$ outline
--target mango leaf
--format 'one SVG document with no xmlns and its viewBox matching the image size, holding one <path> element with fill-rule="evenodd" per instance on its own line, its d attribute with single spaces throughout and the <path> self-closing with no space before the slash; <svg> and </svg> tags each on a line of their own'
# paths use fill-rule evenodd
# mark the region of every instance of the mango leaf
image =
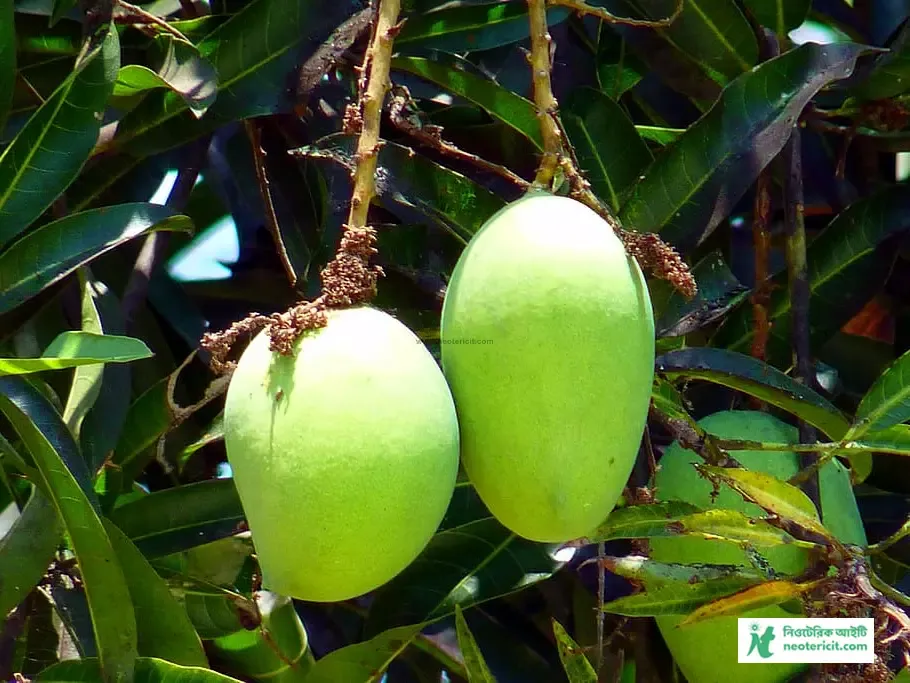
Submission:
<svg viewBox="0 0 910 683">
<path fill-rule="evenodd" d="M 463 658 L 467 677 L 469 683 L 497 683 L 488 667 L 481 651 L 464 617 L 460 606 L 456 605 L 455 610 L 455 617 L 457 641 Z"/>
<path fill-rule="evenodd" d="M 16 375 L 107 363 L 124 363 L 149 357 L 153 355 L 143 341 L 133 338 L 82 332 L 68 331 L 62 333 L 49 345 L 40 358 L 0 359 L 0 375 Z"/>
<path fill-rule="evenodd" d="M 659 372 L 668 379 L 698 379 L 729 387 L 756 397 L 796 416 L 819 429 L 833 439 L 842 439 L 849 425 L 842 413 L 822 396 L 776 369 L 750 356 L 719 348 L 699 347 L 682 349 L 664 354 L 657 359 L 656 366 Z"/>
<path fill-rule="evenodd" d="M 685 515 L 678 520 L 678 533 L 731 542 L 752 547 L 775 547 L 783 545 L 797 545 L 803 547 L 811 547 L 815 544 L 798 541 L 785 531 L 774 526 L 762 519 L 754 519 L 736 510 L 714 509 Z"/>
<path fill-rule="evenodd" d="M 850 75 L 857 57 L 867 48 L 849 43 L 822 45 L 807 43 L 763 63 L 732 81 L 715 104 L 671 146 L 665 149 L 644 172 L 622 208 L 619 217 L 623 224 L 639 231 L 655 231 L 683 252 L 696 245 L 726 217 L 763 169 L 781 150 L 806 103 L 826 84 Z"/>
<path fill-rule="evenodd" d="M 96 144 L 106 102 L 112 91 L 121 58 L 117 30 L 110 30 L 101 44 L 85 57 L 74 71 L 32 116 L 0 156 L 0 247 L 20 234 L 51 205 L 76 177 Z"/>
<path fill-rule="evenodd" d="M 103 380 L 104 370 L 103 364 L 95 364 L 76 368 L 62 415 L 63 419 L 71 433 L 78 439 L 80 435 L 82 421 L 93 405 L 100 393 Z M 81 328 L 83 333 L 104 335 L 104 330 L 94 301 L 87 267 L 78 270 L 80 293 Z"/>
<path fill-rule="evenodd" d="M 171 209 L 161 205 L 142 203 L 126 203 L 74 214 L 47 224 L 21 237 L 0 254 L 0 314 L 9 311 L 40 293 L 42 289 L 55 283 L 94 258 L 113 249 L 129 240 L 156 230 L 188 230 L 191 226 L 188 217 L 178 215 Z"/>
<path fill-rule="evenodd" d="M 287 75 L 308 56 L 297 49 L 301 42 L 320 43 L 347 17 L 347 6 L 342 4 L 327 6 L 314 0 L 253 0 L 226 21 L 216 26 L 198 44 L 201 57 L 210 63 L 219 77 L 217 100 L 201 120 L 196 119 L 181 96 L 170 90 L 154 90 L 134 109 L 121 120 L 115 137 L 105 149 L 128 149 L 132 154 L 146 155 L 170 149 L 202 135 L 227 122 L 291 109 L 294 104 L 293 90 L 288 88 Z"/>
<path fill-rule="evenodd" d="M 757 582 L 766 578 L 751 568 L 726 565 L 703 565 L 691 566 L 682 564 L 657 562 L 645 556 L 637 555 L 619 557 L 603 556 L 596 561 L 613 574 L 650 586 L 666 583 L 686 584 L 723 579 L 740 579 Z"/>
<path fill-rule="evenodd" d="M 803 491 L 795 486 L 764 473 L 738 468 L 724 468 L 696 463 L 695 466 L 698 471 L 712 480 L 729 486 L 739 493 L 748 501 L 756 504 L 785 521 L 791 522 L 824 538 L 833 540 L 829 531 L 820 523 L 815 505 Z"/>
<path fill-rule="evenodd" d="M 107 683 L 130 679 L 136 657 L 136 623 L 130 595 L 124 577 L 96 508 L 70 468 L 74 463 L 64 460 L 64 455 L 57 451 L 45 421 L 55 415 L 61 427 L 60 417 L 46 399 L 21 377 L 1 377 L 0 382 L 0 409 L 10 422 L 33 457 L 59 517 L 64 525 L 78 563 L 92 617 L 93 629 L 101 664 L 101 679 Z M 84 461 L 78 459 L 82 466 L 81 479 L 86 476 Z"/>
<path fill-rule="evenodd" d="M 809 310 L 810 334 L 815 347 L 825 341 L 858 313 L 885 281 L 896 254 L 893 249 L 885 249 L 882 243 L 889 237 L 910 229 L 910 198 L 904 185 L 898 184 L 855 202 L 833 219 L 826 229 L 812 241 L 807 250 L 808 277 L 811 296 Z M 769 345 L 769 353 L 776 348 L 779 355 L 789 355 L 790 325 L 790 303 L 786 284 L 786 272 L 772 278 L 769 312 L 772 333 Z M 731 313 L 712 340 L 712 344 L 747 353 L 755 332 L 750 307 L 744 306 Z"/>
<path fill-rule="evenodd" d="M 888 99 L 907 92 L 910 87 L 907 80 L 910 75 L 910 28 L 905 23 L 888 47 L 888 51 L 877 55 L 871 66 L 861 79 L 849 90 L 850 94 L 859 100 L 868 101 Z M 855 104 L 855 101 L 848 100 L 845 105 Z"/>
<path fill-rule="evenodd" d="M 53 504 L 36 486 L 20 515 L 13 523 L 10 529 L 0 540 L 0 614 L 6 615 L 21 602 L 41 579 L 53 558 L 56 548 L 62 537 L 62 528 Z"/>
<path fill-rule="evenodd" d="M 639 136 L 634 126 L 620 106 L 605 94 L 592 88 L 584 87 L 576 90 L 562 103 L 561 119 L 575 151 L 580 168 L 596 194 L 616 211 L 620 209 L 620 198 L 637 180 L 642 171 L 653 159 L 651 152 Z"/>
<path fill-rule="evenodd" d="M 522 134 L 538 148 L 542 150 L 542 141 L 534 103 L 514 93 L 493 81 L 455 67 L 455 63 L 446 63 L 423 57 L 399 56 L 391 58 L 391 69 L 413 74 L 437 85 L 447 91 L 475 104 L 488 112 L 491 116 Z"/>
<path fill-rule="evenodd" d="M 571 637 L 560 623 L 552 618 L 552 626 L 561 662 L 566 673 L 569 683 L 597 683 L 597 675 L 592 665 L 585 655 L 583 650 Z"/>
<path fill-rule="evenodd" d="M 450 53 L 486 50 L 518 42 L 527 39 L 530 33 L 526 3 L 507 1 L 490 4 L 466 4 L 444 8 L 410 17 L 395 40 L 396 50 L 417 46 L 436 49 Z M 571 10 L 556 7 L 547 11 L 548 26 L 553 26 L 565 20 Z"/>
<path fill-rule="evenodd" d="M 125 577 L 136 615 L 138 654 L 144 657 L 158 657 L 183 666 L 207 667 L 208 663 L 202 644 L 189 619 L 186 611 L 173 597 L 167 585 L 141 553 L 116 525 L 108 520 L 102 521 Z"/>
<path fill-rule="evenodd" d="M 733 594 L 758 582 L 744 578 L 721 578 L 689 584 L 666 583 L 632 595 L 616 599 L 603 605 L 603 611 L 626 616 L 652 616 L 687 615 L 693 610 L 710 601 Z"/>
<path fill-rule="evenodd" d="M 882 373 L 863 398 L 856 412 L 855 420 L 848 433 L 847 438 L 853 440 L 860 438 L 868 432 L 886 429 L 910 419 L 910 366 L 910 351 L 899 358 Z"/>
<path fill-rule="evenodd" d="M 148 558 L 160 557 L 201 545 L 236 533 L 238 524 L 245 518 L 232 479 L 217 479 L 188 484 L 156 492 L 114 508 L 108 516 Z"/>
<path fill-rule="evenodd" d="M 760 24 L 774 32 L 778 36 L 783 36 L 799 26 L 805 21 L 811 6 L 811 0 L 783 0 L 771 2 L 767 0 L 744 0 L 744 5 L 749 9 Z"/>
<path fill-rule="evenodd" d="M 236 679 L 211 670 L 199 667 L 186 667 L 165 660 L 145 657 L 136 659 L 134 683 L 242 683 Z M 35 680 L 39 683 L 91 683 L 99 680 L 99 661 L 96 657 L 87 659 L 62 661 L 42 671 Z"/>
<path fill-rule="evenodd" d="M 383 632 L 368 641 L 347 646 L 334 651 L 317 661 L 303 683 L 337 683 L 341 681 L 361 681 L 365 683 L 375 683 L 384 680 L 384 673 L 393 660 L 411 643 L 421 630 L 421 626 L 404 626 Z"/>
<path fill-rule="evenodd" d="M 651 399 L 653 407 L 657 410 L 671 418 L 692 422 L 691 418 L 688 414 L 684 405 L 682 396 L 680 392 L 673 384 L 656 374 L 652 388 Z"/>
<path fill-rule="evenodd" d="M 767 582 L 747 588 L 739 592 L 701 606 L 692 612 L 679 623 L 680 628 L 690 624 L 724 616 L 732 616 L 763 607 L 781 604 L 800 597 L 804 593 L 817 586 L 819 582 L 798 583 L 784 580 L 776 580 Z"/>
<path fill-rule="evenodd" d="M 0 0 L 0 132 L 5 129 L 7 119 L 13 100 L 17 75 L 16 42 L 16 29 L 14 21 L 14 0 Z"/>
<path fill-rule="evenodd" d="M 488 600 L 512 593 L 549 577 L 571 557 L 557 559 L 558 545 L 533 543 L 517 536 L 498 523 L 486 509 L 473 487 L 462 484 L 457 487 L 440 530 L 411 565 L 375 593 L 365 627 L 365 634 L 369 637 L 396 626 L 431 622 L 453 614 L 456 604 L 464 609 Z"/>
<path fill-rule="evenodd" d="M 113 91 L 114 96 L 129 96 L 160 88 L 167 88 L 179 95 L 197 118 L 201 118 L 216 99 L 217 91 L 217 74 L 211 64 L 200 56 L 195 46 L 168 36 L 168 48 L 161 67 L 156 72 L 143 65 L 131 64 L 121 67 Z"/>
<path fill-rule="evenodd" d="M 697 507 L 683 501 L 667 501 L 648 505 L 632 505 L 613 510 L 605 521 L 589 536 L 585 539 L 588 544 L 620 539 L 644 538 L 667 533 L 667 528 L 686 516 L 699 511 Z"/>
<path fill-rule="evenodd" d="M 663 126 L 656 126 L 635 124 L 636 130 L 642 139 L 664 146 L 668 145 L 676 141 L 685 131 L 685 129 L 671 128 Z"/>
<path fill-rule="evenodd" d="M 405 147 L 385 140 L 379 152 L 376 189 L 380 198 L 386 203 L 403 202 L 418 210 L 466 243 L 490 216 L 505 205 L 504 200 L 468 178 L 433 162 Z M 320 140 L 314 145 L 294 150 L 292 154 L 309 157 L 330 159 L 348 168 L 354 168 L 353 156 L 356 150 L 356 137 L 334 134 Z"/>
</svg>

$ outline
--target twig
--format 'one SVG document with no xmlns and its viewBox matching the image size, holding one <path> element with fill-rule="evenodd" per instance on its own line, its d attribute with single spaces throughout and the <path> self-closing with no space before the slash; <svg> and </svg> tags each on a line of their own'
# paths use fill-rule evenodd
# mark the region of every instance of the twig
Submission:
<svg viewBox="0 0 910 683">
<path fill-rule="evenodd" d="M 253 157 L 253 163 L 257 179 L 258 186 L 264 209 L 266 225 L 273 238 L 278 256 L 292 287 L 296 285 L 297 279 L 297 274 L 289 258 L 280 230 L 271 192 L 270 185 L 265 166 L 265 153 L 261 141 L 261 130 L 257 121 L 248 119 L 244 121 L 245 130 L 249 139 Z"/>
<path fill-rule="evenodd" d="M 752 230 L 754 247 L 754 276 L 755 288 L 751 298 L 753 307 L 754 333 L 751 352 L 754 357 L 760 360 L 766 360 L 767 346 L 770 335 L 770 321 L 768 308 L 770 301 L 769 258 L 771 239 L 769 229 L 771 210 L 771 174 L 768 168 L 759 175 L 756 185 Z M 755 399 L 761 407 L 765 403 Z"/>
<path fill-rule="evenodd" d="M 595 657 L 595 672 L 599 678 L 604 661 L 604 630 L 606 614 L 603 609 L 605 601 L 605 575 L 606 569 L 603 560 L 605 556 L 605 543 L 602 541 L 597 544 L 597 602 L 596 625 L 597 651 Z"/>
<path fill-rule="evenodd" d="M 408 89 L 404 86 L 393 84 L 389 113 L 391 123 L 398 129 L 414 138 L 419 142 L 440 152 L 481 169 L 498 175 L 525 191 L 531 188 L 531 183 L 502 166 L 488 161 L 476 155 L 462 150 L 453 144 L 442 139 L 443 127 L 424 123 L 420 119 L 421 112 L 418 111 Z"/>
<path fill-rule="evenodd" d="M 146 298 L 151 278 L 157 266 L 166 253 L 168 242 L 168 233 L 154 232 L 146 238 L 135 263 L 125 290 L 121 306 L 125 327 L 128 333 L 132 330 L 138 310 Z M 190 146 L 187 151 L 187 159 L 185 164 L 179 171 L 173 187 L 166 201 L 166 205 L 180 212 L 188 201 L 193 188 L 204 163 L 205 153 L 210 138 L 206 137 Z"/>
<path fill-rule="evenodd" d="M 668 17 L 656 20 L 641 20 L 624 17 L 618 17 L 602 7 L 596 7 L 588 4 L 582 0 L 547 0 L 547 4 L 551 6 L 561 6 L 571 9 L 577 13 L 594 16 L 608 23 L 636 27 L 646 27 L 657 28 L 669 26 L 678 18 L 682 11 L 684 6 L 683 0 L 677 0 L 674 12 Z"/>
<path fill-rule="evenodd" d="M 793 130 L 784 151 L 783 159 L 787 167 L 785 204 L 786 220 L 786 255 L 791 311 L 791 334 L 796 380 L 810 388 L 815 388 L 812 373 L 809 322 L 810 290 L 807 271 L 805 216 L 801 151 L 801 140 L 800 129 L 798 124 Z M 814 443 L 817 439 L 817 433 L 814 427 L 800 420 L 799 425 L 800 443 Z M 816 474 L 803 484 L 802 488 L 814 503 L 819 506 L 818 478 Z M 809 453 L 800 456 L 801 468 L 816 466 L 817 457 Z"/>
<path fill-rule="evenodd" d="M 141 7 L 132 4 L 123 0 L 116 0 L 115 5 L 115 14 L 119 9 L 119 15 L 114 18 L 116 23 L 150 24 L 160 28 L 163 32 L 171 34 L 172 36 L 181 41 L 192 45 L 192 42 L 184 34 L 174 27 L 168 22 L 152 14 Z"/>
<path fill-rule="evenodd" d="M 529 60 L 532 70 L 533 93 L 543 142 L 543 153 L 534 182 L 535 186 L 550 187 L 560 163 L 560 155 L 563 149 L 563 144 L 559 125 L 557 120 L 558 104 L 552 91 L 550 74 L 551 74 L 554 44 L 548 30 L 546 0 L 528 0 L 531 51 Z"/>
</svg>

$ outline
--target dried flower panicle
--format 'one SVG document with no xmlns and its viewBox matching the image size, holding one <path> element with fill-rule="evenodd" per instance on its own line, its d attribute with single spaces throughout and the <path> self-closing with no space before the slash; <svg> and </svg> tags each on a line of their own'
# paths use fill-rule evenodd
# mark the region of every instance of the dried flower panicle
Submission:
<svg viewBox="0 0 910 683">
<path fill-rule="evenodd" d="M 697 292 L 697 285 L 687 265 L 673 247 L 664 242 L 656 233 L 638 233 L 619 228 L 615 230 L 625 246 L 627 252 L 637 260 L 643 269 L 662 279 L 667 280 L 686 297 L 694 297 Z"/>
</svg>

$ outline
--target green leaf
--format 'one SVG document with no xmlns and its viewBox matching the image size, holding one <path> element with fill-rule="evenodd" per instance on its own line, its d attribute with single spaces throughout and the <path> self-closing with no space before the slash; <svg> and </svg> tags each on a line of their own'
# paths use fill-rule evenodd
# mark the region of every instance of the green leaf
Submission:
<svg viewBox="0 0 910 683">
<path fill-rule="evenodd" d="M 498 523 L 486 509 L 472 487 L 462 484 L 457 487 L 441 529 L 409 567 L 376 592 L 365 627 L 366 636 L 371 636 L 396 626 L 430 622 L 452 615 L 457 604 L 464 609 L 488 600 L 512 593 L 549 577 L 563 565 L 564 560 L 556 559 L 559 545 L 533 543 L 517 536 Z"/>
<path fill-rule="evenodd" d="M 76 368 L 63 413 L 63 419 L 70 431 L 79 439 L 82 421 L 94 404 L 101 391 L 104 372 L 103 364 L 95 364 Z M 93 297 L 93 293 L 86 267 L 79 270 L 78 275 L 81 293 L 81 328 L 84 333 L 103 335 L 104 331 Z"/>
<path fill-rule="evenodd" d="M 56 510 L 65 527 L 78 563 L 92 617 L 93 629 L 101 660 L 102 680 L 106 683 L 130 682 L 136 655 L 136 623 L 130 595 L 122 572 L 96 509 L 66 462 L 45 433 L 32 420 L 37 405 L 45 414 L 54 410 L 43 397 L 23 379 L 16 377 L 2 377 L 0 381 L 0 412 L 4 413 L 31 453 Z"/>
<path fill-rule="evenodd" d="M 106 102 L 112 91 L 120 59 L 120 49 L 116 30 L 111 30 L 100 45 L 84 59 L 54 93 L 29 119 L 0 157 L 0 245 L 7 243 L 21 233 L 53 203 L 75 178 L 88 158 L 97 141 Z"/>
<path fill-rule="evenodd" d="M 567 676 L 569 683 L 597 683 L 597 675 L 592 665 L 585 655 L 583 650 L 571 637 L 561 624 L 552 618 L 552 626 L 562 664 Z"/>
<path fill-rule="evenodd" d="M 457 640 L 464 662 L 468 683 L 497 683 L 489 669 L 481 651 L 464 617 L 460 607 L 456 604 L 455 611 L 455 619 Z"/>
<path fill-rule="evenodd" d="M 62 529 L 53 503 L 35 486 L 27 503 L 9 530 L 0 540 L 0 614 L 5 615 L 19 604 L 41 579 L 53 558 L 56 548 L 62 537 Z"/>
<path fill-rule="evenodd" d="M 694 246 L 726 217 L 765 166 L 779 153 L 788 139 L 798 116 L 806 104 L 822 87 L 851 73 L 856 59 L 868 48 L 850 43 L 823 45 L 808 43 L 763 63 L 732 81 L 715 104 L 671 146 L 665 149 L 645 171 L 623 206 L 619 217 L 624 225 L 639 231 L 659 231 L 665 239 L 684 252 Z"/>
<path fill-rule="evenodd" d="M 192 228 L 188 218 L 177 214 L 170 208 L 156 204 L 138 203 L 125 203 L 74 214 L 47 224 L 21 237 L 0 254 L 0 313 L 7 312 L 40 293 L 42 289 L 57 282 L 84 264 L 133 238 L 158 230 L 187 230 Z"/>
<path fill-rule="evenodd" d="M 698 507 L 682 501 L 668 501 L 649 505 L 632 505 L 613 510 L 605 521 L 585 540 L 589 543 L 596 543 L 608 540 L 642 538 L 663 534 L 669 526 L 686 516 L 698 511 Z"/>
<path fill-rule="evenodd" d="M 885 100 L 907 92 L 910 88 L 908 80 L 910 76 L 910 28 L 905 23 L 895 38 L 888 46 L 889 50 L 876 56 L 871 66 L 860 81 L 847 91 L 856 98 L 863 101 Z M 851 98 L 844 102 L 845 106 L 855 105 L 856 101 Z"/>
<path fill-rule="evenodd" d="M 216 99 L 218 87 L 217 82 L 218 76 L 211 64 L 201 57 L 196 47 L 168 35 L 168 49 L 162 65 L 157 72 L 144 66 L 135 64 L 126 65 L 120 69 L 113 91 L 114 96 L 129 96 L 160 88 L 167 88 L 179 95 L 197 118 L 201 118 Z"/>
<path fill-rule="evenodd" d="M 16 29 L 14 21 L 14 0 L 0 0 L 0 132 L 5 129 L 7 119 L 13 100 L 17 75 L 16 42 Z"/>
<path fill-rule="evenodd" d="M 433 162 L 405 147 L 385 140 L 378 155 L 377 193 L 384 202 L 405 202 L 439 224 L 466 243 L 488 218 L 505 205 L 505 201 L 480 185 L 460 174 Z M 319 140 L 315 145 L 295 150 L 291 153 L 310 157 L 330 159 L 352 170 L 355 164 L 353 159 L 356 149 L 356 138 L 337 134 Z"/>
<path fill-rule="evenodd" d="M 744 4 L 753 14 L 756 20 L 763 26 L 771 30 L 778 36 L 783 36 L 801 25 L 805 20 L 812 4 L 811 0 L 744 0 Z"/>
<path fill-rule="evenodd" d="M 413 74 L 437 85 L 449 92 L 459 96 L 477 105 L 486 111 L 493 117 L 522 134 L 539 149 L 544 149 L 535 107 L 532 102 L 508 90 L 493 81 L 456 67 L 455 63 L 444 63 L 437 60 L 423 57 L 412 57 L 398 56 L 391 60 L 392 69 Z"/>
<path fill-rule="evenodd" d="M 584 87 L 576 90 L 562 103 L 561 117 L 570 141 L 574 148 L 579 165 L 596 194 L 616 211 L 620 209 L 621 197 L 637 180 L 643 170 L 653 159 L 651 152 L 639 136 L 633 124 L 619 105 L 606 95 L 592 88 Z"/>
<path fill-rule="evenodd" d="M 40 358 L 0 359 L 0 375 L 15 375 L 109 363 L 124 363 L 150 357 L 154 355 L 140 339 L 84 332 L 68 331 L 60 334 L 48 347 Z"/>
<path fill-rule="evenodd" d="M 242 683 L 240 681 L 211 670 L 198 667 L 185 667 L 165 660 L 144 657 L 136 659 L 134 683 Z M 99 660 L 95 658 L 85 658 L 87 659 L 63 661 L 41 672 L 35 680 L 39 683 L 94 683 L 99 680 Z"/>
<path fill-rule="evenodd" d="M 863 398 L 857 410 L 854 421 L 846 437 L 851 440 L 859 439 L 868 432 L 883 430 L 904 422 L 910 418 L 910 351 L 899 358 L 882 373 Z"/>
<path fill-rule="evenodd" d="M 102 521 L 125 577 L 136 615 L 138 654 L 144 657 L 156 657 L 185 666 L 207 667 L 208 663 L 199 638 L 183 607 L 174 599 L 166 583 L 122 531 L 109 520 Z"/>
<path fill-rule="evenodd" d="M 396 50 L 413 46 L 436 49 L 450 53 L 487 50 L 525 40 L 530 34 L 526 2 L 507 1 L 488 4 L 466 4 L 444 8 L 410 17 L 395 40 Z M 552 8 L 547 11 L 548 25 L 552 27 L 565 20 L 571 12 L 565 8 Z"/>
<path fill-rule="evenodd" d="M 201 56 L 211 64 L 218 75 L 218 99 L 200 121 L 196 119 L 181 96 L 171 91 L 153 91 L 133 110 L 122 119 L 110 148 L 120 149 L 128 146 L 130 153 L 145 155 L 173 148 L 202 135 L 227 122 L 291 109 L 294 104 L 292 91 L 288 87 L 288 75 L 309 56 L 297 49 L 302 40 L 314 46 L 322 42 L 346 16 L 346 8 L 341 5 L 328 6 L 314 0 L 253 0 L 226 21 L 213 29 L 198 45 Z"/>
<path fill-rule="evenodd" d="M 108 516 L 146 556 L 151 558 L 160 557 L 201 545 L 236 533 L 238 524 L 245 518 L 232 479 L 218 479 L 183 485 L 153 493 L 113 509 Z"/>
<path fill-rule="evenodd" d="M 839 214 L 818 237 L 813 240 L 807 250 L 808 278 L 811 297 L 809 309 L 810 333 L 815 346 L 825 341 L 858 313 L 885 281 L 896 254 L 895 250 L 876 249 L 887 238 L 910 228 L 910 195 L 905 184 L 897 184 L 857 201 Z M 771 327 L 769 354 L 774 351 L 789 358 L 790 340 L 790 301 L 786 284 L 786 271 L 771 280 L 772 297 L 769 306 L 769 320 Z M 751 307 L 745 306 L 731 313 L 711 344 L 747 353 L 752 341 L 754 330 Z"/>
<path fill-rule="evenodd" d="M 404 626 L 383 632 L 368 641 L 347 646 L 334 651 L 317 661 L 306 678 L 304 683 L 338 683 L 342 681 L 356 681 L 364 683 L 376 683 L 382 680 L 384 673 L 393 660 L 407 647 L 420 632 L 420 626 Z"/>
<path fill-rule="evenodd" d="M 819 429 L 833 439 L 841 439 L 847 431 L 848 424 L 842 413 L 822 396 L 776 369 L 750 356 L 719 348 L 700 347 L 683 349 L 662 355 L 657 359 L 656 366 L 659 372 L 669 379 L 699 379 L 731 388 L 756 397 L 796 416 Z"/>
<path fill-rule="evenodd" d="M 759 581 L 739 577 L 708 580 L 692 584 L 681 585 L 676 583 L 665 583 L 643 592 L 620 598 L 604 604 L 603 611 L 620 615 L 637 617 L 679 615 L 687 615 L 693 610 L 715 599 L 728 596 L 752 585 L 757 585 Z"/>
<path fill-rule="evenodd" d="M 711 565 L 701 564 L 693 566 L 676 563 L 660 563 L 642 555 L 632 555 L 621 557 L 603 556 L 597 561 L 611 573 L 651 587 L 667 583 L 686 584 L 723 579 L 742 579 L 752 582 L 759 582 L 767 578 L 755 570 L 744 566 L 730 565 Z"/>
</svg>

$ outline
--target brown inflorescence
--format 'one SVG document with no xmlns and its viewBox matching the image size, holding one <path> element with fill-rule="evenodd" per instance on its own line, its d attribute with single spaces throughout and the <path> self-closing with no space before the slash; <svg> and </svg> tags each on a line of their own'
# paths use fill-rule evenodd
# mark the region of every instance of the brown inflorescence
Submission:
<svg viewBox="0 0 910 683">
<path fill-rule="evenodd" d="M 354 228 L 346 226 L 338 254 L 326 267 L 322 272 L 325 303 L 330 307 L 338 307 L 349 306 L 367 302 L 375 296 L 378 278 L 382 273 L 381 268 L 370 264 L 370 260 L 377 251 L 375 247 L 376 235 L 372 227 Z"/>
<path fill-rule="evenodd" d="M 662 279 L 669 281 L 672 285 L 684 295 L 691 298 L 697 293 L 697 285 L 687 265 L 675 249 L 663 241 L 657 234 L 632 232 L 622 229 L 616 229 L 617 233 L 625 246 L 627 252 L 636 259 L 643 269 Z"/>
</svg>

